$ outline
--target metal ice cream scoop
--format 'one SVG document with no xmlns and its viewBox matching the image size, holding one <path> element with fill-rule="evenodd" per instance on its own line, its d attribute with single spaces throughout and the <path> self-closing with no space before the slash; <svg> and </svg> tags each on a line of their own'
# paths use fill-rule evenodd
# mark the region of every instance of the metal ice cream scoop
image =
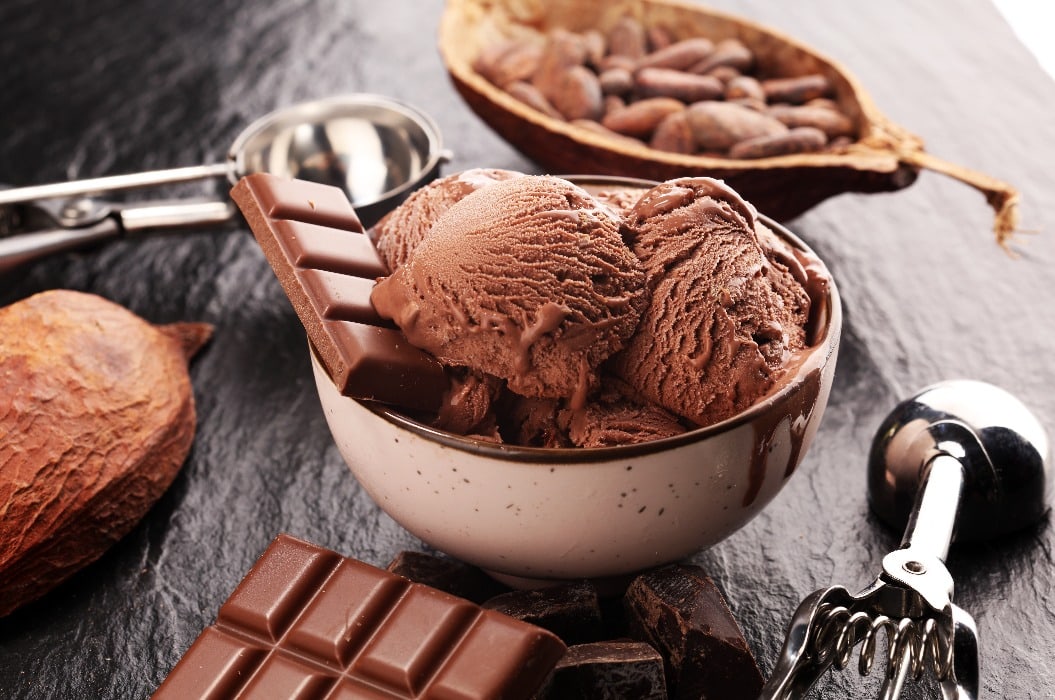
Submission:
<svg viewBox="0 0 1055 700">
<path fill-rule="evenodd" d="M 156 203 L 119 204 L 92 198 L 97 195 L 183 182 L 225 178 L 232 184 L 245 174 L 261 172 L 324 183 L 343 189 L 366 226 L 400 203 L 411 190 L 438 175 L 440 165 L 451 156 L 442 147 L 439 129 L 430 117 L 409 105 L 380 95 L 352 94 L 309 102 L 280 109 L 252 122 L 234 141 L 224 162 L 219 163 L 0 190 L 0 273 L 46 254 L 77 249 L 132 233 L 223 224 L 235 218 L 236 211 L 226 197 L 220 200 L 185 200 Z"/>
<path fill-rule="evenodd" d="M 882 571 L 872 584 L 855 595 L 840 585 L 822 589 L 804 599 L 790 623 L 784 648 L 759 700 L 802 698 L 828 668 L 845 669 L 860 644 L 858 668 L 866 676 L 876 663 L 880 637 L 885 634 L 887 653 L 877 660 L 884 674 L 880 698 L 897 699 L 908 676 L 918 680 L 929 670 L 938 680 L 944 700 L 975 700 L 979 694 L 980 669 L 976 626 L 971 616 L 953 603 L 953 580 L 944 564 L 951 539 L 966 540 L 994 537 L 1034 524 L 1048 511 L 1053 488 L 1048 437 L 1037 419 L 1021 402 L 1003 390 L 983 382 L 959 380 L 935 384 L 898 405 L 877 430 L 869 458 L 869 500 L 874 511 L 888 524 L 906 528 L 901 546 L 883 559 Z"/>
</svg>

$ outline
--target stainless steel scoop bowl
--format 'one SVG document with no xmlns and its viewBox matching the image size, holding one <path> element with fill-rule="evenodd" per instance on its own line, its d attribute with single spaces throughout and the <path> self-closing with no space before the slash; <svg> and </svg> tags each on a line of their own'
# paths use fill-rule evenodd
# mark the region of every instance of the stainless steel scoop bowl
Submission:
<svg viewBox="0 0 1055 700">
<path fill-rule="evenodd" d="M 282 108 L 251 123 L 234 141 L 224 162 L 212 164 L 0 190 L 0 273 L 47 254 L 75 249 L 134 233 L 220 225 L 236 219 L 236 211 L 225 197 L 220 200 L 184 200 L 156 203 L 122 204 L 95 199 L 100 195 L 190 181 L 224 178 L 232 184 L 247 173 L 262 172 L 325 183 L 344 189 L 366 226 L 372 225 L 416 188 L 438 176 L 441 165 L 448 159 L 437 124 L 426 114 L 408 104 L 374 94 L 348 94 Z"/>
</svg>

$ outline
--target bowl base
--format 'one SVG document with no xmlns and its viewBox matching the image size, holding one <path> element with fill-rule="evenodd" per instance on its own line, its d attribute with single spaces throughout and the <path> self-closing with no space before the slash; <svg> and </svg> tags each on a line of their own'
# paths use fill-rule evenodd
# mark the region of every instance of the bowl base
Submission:
<svg viewBox="0 0 1055 700">
<path fill-rule="evenodd" d="M 500 583 L 513 589 L 520 590 L 527 590 L 545 588 L 569 583 L 583 579 L 537 578 L 516 576 L 482 568 L 483 572 Z M 588 579 L 593 583 L 599 595 L 603 597 L 611 597 L 622 596 L 631 582 L 636 577 L 638 573 L 631 573 L 617 576 L 593 578 Z"/>
</svg>

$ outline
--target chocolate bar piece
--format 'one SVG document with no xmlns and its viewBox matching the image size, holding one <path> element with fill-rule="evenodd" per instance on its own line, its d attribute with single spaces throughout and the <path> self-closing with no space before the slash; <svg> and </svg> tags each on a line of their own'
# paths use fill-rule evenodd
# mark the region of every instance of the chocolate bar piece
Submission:
<svg viewBox="0 0 1055 700">
<path fill-rule="evenodd" d="M 345 700 L 531 698 L 565 651 L 565 645 L 551 633 L 423 585 L 287 535 L 278 536 L 222 606 L 215 623 L 203 631 L 152 697 L 158 700 L 193 698 L 283 698 Z"/>
<path fill-rule="evenodd" d="M 449 557 L 441 557 L 422 552 L 410 551 L 403 551 L 396 556 L 388 566 L 387 570 L 415 582 L 424 584 L 462 598 L 481 603 L 510 589 L 479 569 L 463 562 Z"/>
<path fill-rule="evenodd" d="M 361 399 L 370 399 L 411 409 L 435 410 L 449 384 L 442 366 L 428 354 L 410 345 L 399 330 L 377 315 L 369 299 L 375 278 L 388 274 L 344 192 L 335 187 L 260 173 L 241 178 L 230 194 L 240 208 L 301 321 L 324 367 L 342 394 Z"/>
<path fill-rule="evenodd" d="M 699 566 L 673 565 L 640 574 L 631 584 L 624 597 L 630 633 L 633 638 L 647 642 L 662 654 L 666 662 L 667 684 L 672 700 L 692 699 L 755 700 L 763 687 L 761 674 L 736 622 L 719 590 Z"/>
<path fill-rule="evenodd" d="M 539 694 L 540 700 L 618 700 L 626 698 L 637 700 L 667 700 L 663 660 L 660 654 L 647 643 L 627 640 L 608 641 L 570 646 L 565 655 L 558 663 L 544 690 Z"/>
<path fill-rule="evenodd" d="M 556 634 L 568 645 L 601 640 L 603 633 L 601 611 L 596 587 L 587 580 L 532 590 L 517 590 L 499 595 L 485 602 L 482 607 L 494 610 L 544 628 Z"/>
</svg>

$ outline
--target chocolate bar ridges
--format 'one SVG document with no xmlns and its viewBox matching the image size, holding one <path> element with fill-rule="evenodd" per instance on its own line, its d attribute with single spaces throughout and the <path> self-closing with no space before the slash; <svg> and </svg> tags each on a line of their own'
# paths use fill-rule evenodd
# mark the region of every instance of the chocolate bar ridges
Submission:
<svg viewBox="0 0 1055 700">
<path fill-rule="evenodd" d="M 342 394 L 356 398 L 370 399 L 411 409 L 436 410 L 449 383 L 442 367 L 433 357 L 409 344 L 399 330 L 377 315 L 369 299 L 375 278 L 388 274 L 344 192 L 335 187 L 260 173 L 241 178 L 230 194 L 241 210 L 300 319 L 324 367 Z"/>
<path fill-rule="evenodd" d="M 286 535 L 278 536 L 223 605 L 214 624 L 203 631 L 156 692 L 154 698 L 267 698 L 391 700 L 407 699 L 531 698 L 565 651 L 565 645 L 551 633 L 423 585 Z"/>
</svg>

